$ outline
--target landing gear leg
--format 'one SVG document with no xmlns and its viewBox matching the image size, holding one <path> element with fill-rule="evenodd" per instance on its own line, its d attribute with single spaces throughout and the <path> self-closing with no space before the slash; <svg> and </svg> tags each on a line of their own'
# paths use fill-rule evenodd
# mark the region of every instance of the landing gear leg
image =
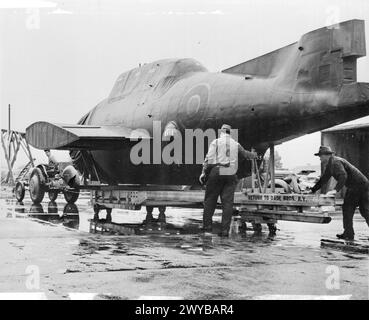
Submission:
<svg viewBox="0 0 369 320">
<path fill-rule="evenodd" d="M 158 222 L 163 223 L 167 222 L 166 221 L 166 217 L 165 213 L 166 207 L 164 206 L 159 206 L 158 209 L 159 209 Z"/>
</svg>

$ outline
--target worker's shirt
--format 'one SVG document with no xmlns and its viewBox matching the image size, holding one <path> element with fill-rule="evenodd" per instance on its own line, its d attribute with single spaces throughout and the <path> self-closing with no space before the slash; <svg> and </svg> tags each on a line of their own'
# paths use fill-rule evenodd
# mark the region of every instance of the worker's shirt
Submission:
<svg viewBox="0 0 369 320">
<path fill-rule="evenodd" d="M 255 154 L 251 152 L 247 151 L 236 141 L 228 134 L 222 133 L 221 134 L 220 138 L 213 140 L 209 147 L 209 149 L 203 164 L 203 173 L 207 173 L 210 167 L 217 166 L 228 167 L 230 168 L 229 172 L 233 172 L 236 173 L 238 166 L 238 158 L 239 154 L 243 157 L 247 159 L 255 159 Z"/>
<path fill-rule="evenodd" d="M 355 167 L 346 160 L 342 158 L 334 156 L 331 156 L 328 162 L 324 173 L 316 184 L 312 189 L 312 192 L 315 192 L 320 189 L 323 185 L 327 183 L 332 176 L 338 181 L 335 188 L 338 193 L 345 185 L 348 188 L 359 188 L 363 186 L 368 183 L 368 179 Z"/>
</svg>

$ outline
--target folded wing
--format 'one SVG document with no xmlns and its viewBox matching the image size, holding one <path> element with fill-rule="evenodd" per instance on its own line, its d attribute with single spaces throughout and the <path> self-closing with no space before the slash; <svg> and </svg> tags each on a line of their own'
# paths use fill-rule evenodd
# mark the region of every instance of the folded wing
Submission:
<svg viewBox="0 0 369 320">
<path fill-rule="evenodd" d="M 29 144 L 36 148 L 41 149 L 77 150 L 98 150 L 122 148 L 124 144 L 133 141 L 137 141 L 137 138 L 150 139 L 150 135 L 147 131 L 128 128 L 123 126 L 106 126 L 84 125 L 77 125 L 57 124 L 45 122 L 35 122 L 26 129 L 26 138 Z"/>
</svg>

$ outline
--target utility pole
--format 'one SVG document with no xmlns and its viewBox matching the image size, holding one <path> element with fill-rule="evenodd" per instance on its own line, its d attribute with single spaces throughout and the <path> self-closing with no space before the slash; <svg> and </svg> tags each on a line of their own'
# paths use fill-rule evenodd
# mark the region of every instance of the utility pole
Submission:
<svg viewBox="0 0 369 320">
<path fill-rule="evenodd" d="M 8 130 L 9 144 L 8 155 L 10 159 L 11 155 L 11 140 L 12 138 L 11 133 L 10 129 L 11 131 L 11 106 L 12 105 L 8 104 Z"/>
<path fill-rule="evenodd" d="M 12 105 L 8 104 L 8 131 L 10 135 L 11 125 L 11 106 Z"/>
</svg>

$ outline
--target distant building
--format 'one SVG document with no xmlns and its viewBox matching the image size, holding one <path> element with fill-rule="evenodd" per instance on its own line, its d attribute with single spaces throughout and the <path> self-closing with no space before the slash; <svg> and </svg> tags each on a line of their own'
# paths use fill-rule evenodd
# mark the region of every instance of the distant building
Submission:
<svg viewBox="0 0 369 320">
<path fill-rule="evenodd" d="M 330 146 L 337 156 L 342 157 L 346 159 L 360 170 L 364 174 L 369 178 L 369 123 L 364 124 L 350 125 L 341 125 L 322 131 L 321 140 L 322 145 Z"/>
<path fill-rule="evenodd" d="M 308 163 L 305 165 L 297 166 L 292 169 L 293 172 L 297 174 L 307 174 L 311 172 L 315 172 L 320 175 L 321 169 L 320 165 L 313 165 L 309 163 Z"/>
</svg>

